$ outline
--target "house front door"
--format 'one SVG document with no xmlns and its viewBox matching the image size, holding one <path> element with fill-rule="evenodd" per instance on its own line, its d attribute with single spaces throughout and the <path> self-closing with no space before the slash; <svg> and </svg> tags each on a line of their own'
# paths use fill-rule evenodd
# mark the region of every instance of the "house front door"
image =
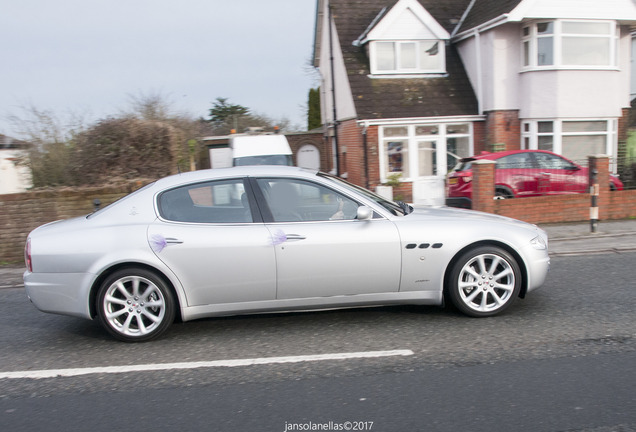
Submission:
<svg viewBox="0 0 636 432">
<path fill-rule="evenodd" d="M 446 149 L 445 142 L 438 138 L 432 139 L 428 139 L 416 141 L 417 148 L 411 153 L 415 156 L 413 161 L 416 167 L 413 171 L 415 174 L 413 180 L 413 203 L 417 205 L 444 205 L 445 201 L 445 175 L 446 171 L 445 167 L 446 163 L 444 156 L 446 155 Z"/>
</svg>

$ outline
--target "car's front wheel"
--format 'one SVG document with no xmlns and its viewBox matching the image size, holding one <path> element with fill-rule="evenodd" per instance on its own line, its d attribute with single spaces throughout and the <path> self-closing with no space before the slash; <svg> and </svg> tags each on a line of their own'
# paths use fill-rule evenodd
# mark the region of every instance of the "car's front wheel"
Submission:
<svg viewBox="0 0 636 432">
<path fill-rule="evenodd" d="M 447 289 L 453 304 L 464 314 L 474 317 L 486 317 L 496 315 L 510 306 L 518 295 L 521 287 L 521 273 L 517 262 L 509 253 L 499 247 L 491 246 L 482 246 L 465 252 L 455 263 L 451 271 Z"/>
<path fill-rule="evenodd" d="M 110 275 L 103 283 L 98 294 L 97 304 L 99 319 L 107 331 L 117 339 L 127 342 L 141 342 L 156 338 L 164 332 L 174 320 L 175 312 L 175 305 L 171 291 L 163 280 L 151 271 L 139 268 L 125 268 L 117 271 Z"/>
</svg>

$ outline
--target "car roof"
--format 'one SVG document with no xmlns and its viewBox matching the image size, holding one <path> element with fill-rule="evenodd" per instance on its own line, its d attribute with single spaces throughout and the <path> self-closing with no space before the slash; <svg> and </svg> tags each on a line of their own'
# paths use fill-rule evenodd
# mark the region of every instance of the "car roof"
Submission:
<svg viewBox="0 0 636 432">
<path fill-rule="evenodd" d="M 509 155 L 523 153 L 544 153 L 556 155 L 555 153 L 545 150 L 511 150 L 509 151 L 497 152 L 493 153 L 489 153 L 477 155 L 462 159 L 462 161 L 483 160 L 495 160 Z"/>
<path fill-rule="evenodd" d="M 318 171 L 305 168 L 286 166 L 262 165 L 255 165 L 253 166 L 241 166 L 225 168 L 220 168 L 192 171 L 169 176 L 161 179 L 156 182 L 157 186 L 162 188 L 185 183 L 200 181 L 229 178 L 256 176 L 295 176 L 309 178 L 314 177 Z"/>
</svg>

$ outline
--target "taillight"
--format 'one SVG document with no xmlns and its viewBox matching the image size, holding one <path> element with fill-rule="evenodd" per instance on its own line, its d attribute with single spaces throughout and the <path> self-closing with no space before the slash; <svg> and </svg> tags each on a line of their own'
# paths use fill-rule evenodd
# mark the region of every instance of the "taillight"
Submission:
<svg viewBox="0 0 636 432">
<path fill-rule="evenodd" d="M 464 182 L 466 183 L 470 183 L 472 180 L 472 176 L 465 176 L 463 177 L 462 177 Z"/>
<path fill-rule="evenodd" d="M 32 239 L 28 238 L 25 247 L 25 263 L 27 268 L 29 272 L 33 272 L 32 260 L 31 253 L 31 240 Z"/>
</svg>

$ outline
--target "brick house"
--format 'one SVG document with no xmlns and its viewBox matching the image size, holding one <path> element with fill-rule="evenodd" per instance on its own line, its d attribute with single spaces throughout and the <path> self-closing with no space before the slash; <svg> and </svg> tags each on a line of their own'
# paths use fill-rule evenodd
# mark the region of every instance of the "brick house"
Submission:
<svg viewBox="0 0 636 432">
<path fill-rule="evenodd" d="M 590 154 L 617 155 L 626 138 L 626 127 L 630 98 L 631 43 L 630 26 L 636 25 L 636 6 L 631 0 L 389 0 L 318 0 L 313 61 L 322 76 L 321 106 L 326 138 L 335 150 L 337 136 L 340 174 L 355 183 L 371 188 L 386 182 L 391 175 L 400 174 L 402 183 L 397 192 L 416 204 L 442 204 L 444 200 L 444 177 L 458 159 L 487 151 L 522 149 L 547 149 L 579 161 Z"/>
</svg>

